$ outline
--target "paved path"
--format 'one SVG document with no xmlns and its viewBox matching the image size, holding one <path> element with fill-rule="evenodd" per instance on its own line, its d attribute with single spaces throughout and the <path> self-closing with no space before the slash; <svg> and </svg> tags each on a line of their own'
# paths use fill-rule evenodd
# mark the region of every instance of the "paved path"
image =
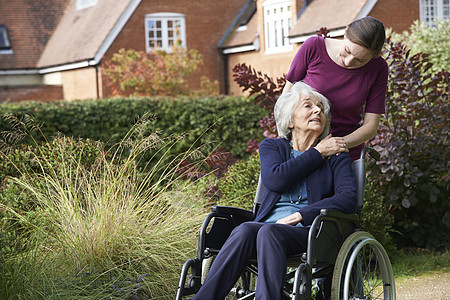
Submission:
<svg viewBox="0 0 450 300">
<path fill-rule="evenodd" d="M 436 272 L 429 274 L 419 276 L 412 278 L 396 280 L 396 300 L 450 300 L 450 269 L 445 272 Z"/>
</svg>

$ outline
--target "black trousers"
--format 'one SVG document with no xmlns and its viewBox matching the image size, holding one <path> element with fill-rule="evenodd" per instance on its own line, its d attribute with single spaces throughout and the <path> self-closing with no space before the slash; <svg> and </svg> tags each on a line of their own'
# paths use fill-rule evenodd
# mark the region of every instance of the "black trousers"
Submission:
<svg viewBox="0 0 450 300">
<path fill-rule="evenodd" d="M 306 252 L 309 228 L 299 227 L 289 225 L 255 222 L 247 222 L 240 225 L 234 229 L 217 256 L 214 261 L 202 287 L 193 299 L 198 300 L 217 300 L 224 299 L 238 279 L 244 268 L 252 257 L 256 257 L 258 262 L 258 275 L 255 300 L 274 300 L 281 299 L 283 282 L 286 271 L 286 256 Z"/>
</svg>

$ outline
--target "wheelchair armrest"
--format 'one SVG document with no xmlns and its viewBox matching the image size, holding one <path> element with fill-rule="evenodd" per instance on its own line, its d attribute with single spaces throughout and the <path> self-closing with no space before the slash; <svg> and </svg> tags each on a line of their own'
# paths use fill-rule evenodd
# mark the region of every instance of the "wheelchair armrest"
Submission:
<svg viewBox="0 0 450 300">
<path fill-rule="evenodd" d="M 330 217 L 345 221 L 348 221 L 358 223 L 359 221 L 359 216 L 356 214 L 349 214 L 343 213 L 339 211 L 330 209 L 321 209 L 320 214 L 321 215 Z"/>
<path fill-rule="evenodd" d="M 211 210 L 214 214 L 222 215 L 235 216 L 241 217 L 248 220 L 248 221 L 252 221 L 254 218 L 253 212 L 251 211 L 240 208 L 224 206 L 213 206 Z"/>
</svg>

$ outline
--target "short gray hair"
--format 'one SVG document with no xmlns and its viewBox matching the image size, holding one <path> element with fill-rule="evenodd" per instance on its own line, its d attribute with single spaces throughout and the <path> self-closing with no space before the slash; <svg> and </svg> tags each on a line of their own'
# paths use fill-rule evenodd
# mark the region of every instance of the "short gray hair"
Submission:
<svg viewBox="0 0 450 300">
<path fill-rule="evenodd" d="M 326 118 L 326 122 L 323 133 L 319 137 L 319 141 L 328 135 L 330 127 L 330 105 L 328 99 L 310 86 L 300 81 L 301 82 L 296 82 L 288 92 L 281 95 L 276 102 L 274 109 L 274 116 L 277 127 L 278 135 L 280 137 L 290 140 L 291 136 L 291 129 L 289 128 L 294 110 L 299 102 L 301 95 L 305 96 L 312 95 L 318 98 L 322 104 L 324 114 Z"/>
</svg>

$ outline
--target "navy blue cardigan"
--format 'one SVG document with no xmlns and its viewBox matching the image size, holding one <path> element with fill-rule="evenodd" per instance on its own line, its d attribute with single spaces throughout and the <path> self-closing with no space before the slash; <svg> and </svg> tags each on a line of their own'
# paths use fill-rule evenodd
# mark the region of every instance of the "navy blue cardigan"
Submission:
<svg viewBox="0 0 450 300">
<path fill-rule="evenodd" d="M 288 141 L 282 138 L 274 139 L 267 138 L 261 144 L 259 149 L 261 164 L 261 174 L 262 182 L 267 189 L 265 193 L 259 210 L 254 221 L 260 221 L 269 213 L 280 198 L 282 193 L 287 191 L 301 180 L 306 178 L 307 184 L 307 191 L 308 205 L 300 209 L 299 211 L 303 218 L 302 225 L 311 225 L 314 219 L 320 212 L 322 208 L 333 209 L 346 213 L 355 213 L 357 206 L 357 199 L 355 179 L 351 166 L 349 155 L 345 153 L 333 156 L 329 159 L 323 159 L 319 152 L 315 148 L 311 148 L 298 157 L 290 159 L 291 148 Z"/>
</svg>

